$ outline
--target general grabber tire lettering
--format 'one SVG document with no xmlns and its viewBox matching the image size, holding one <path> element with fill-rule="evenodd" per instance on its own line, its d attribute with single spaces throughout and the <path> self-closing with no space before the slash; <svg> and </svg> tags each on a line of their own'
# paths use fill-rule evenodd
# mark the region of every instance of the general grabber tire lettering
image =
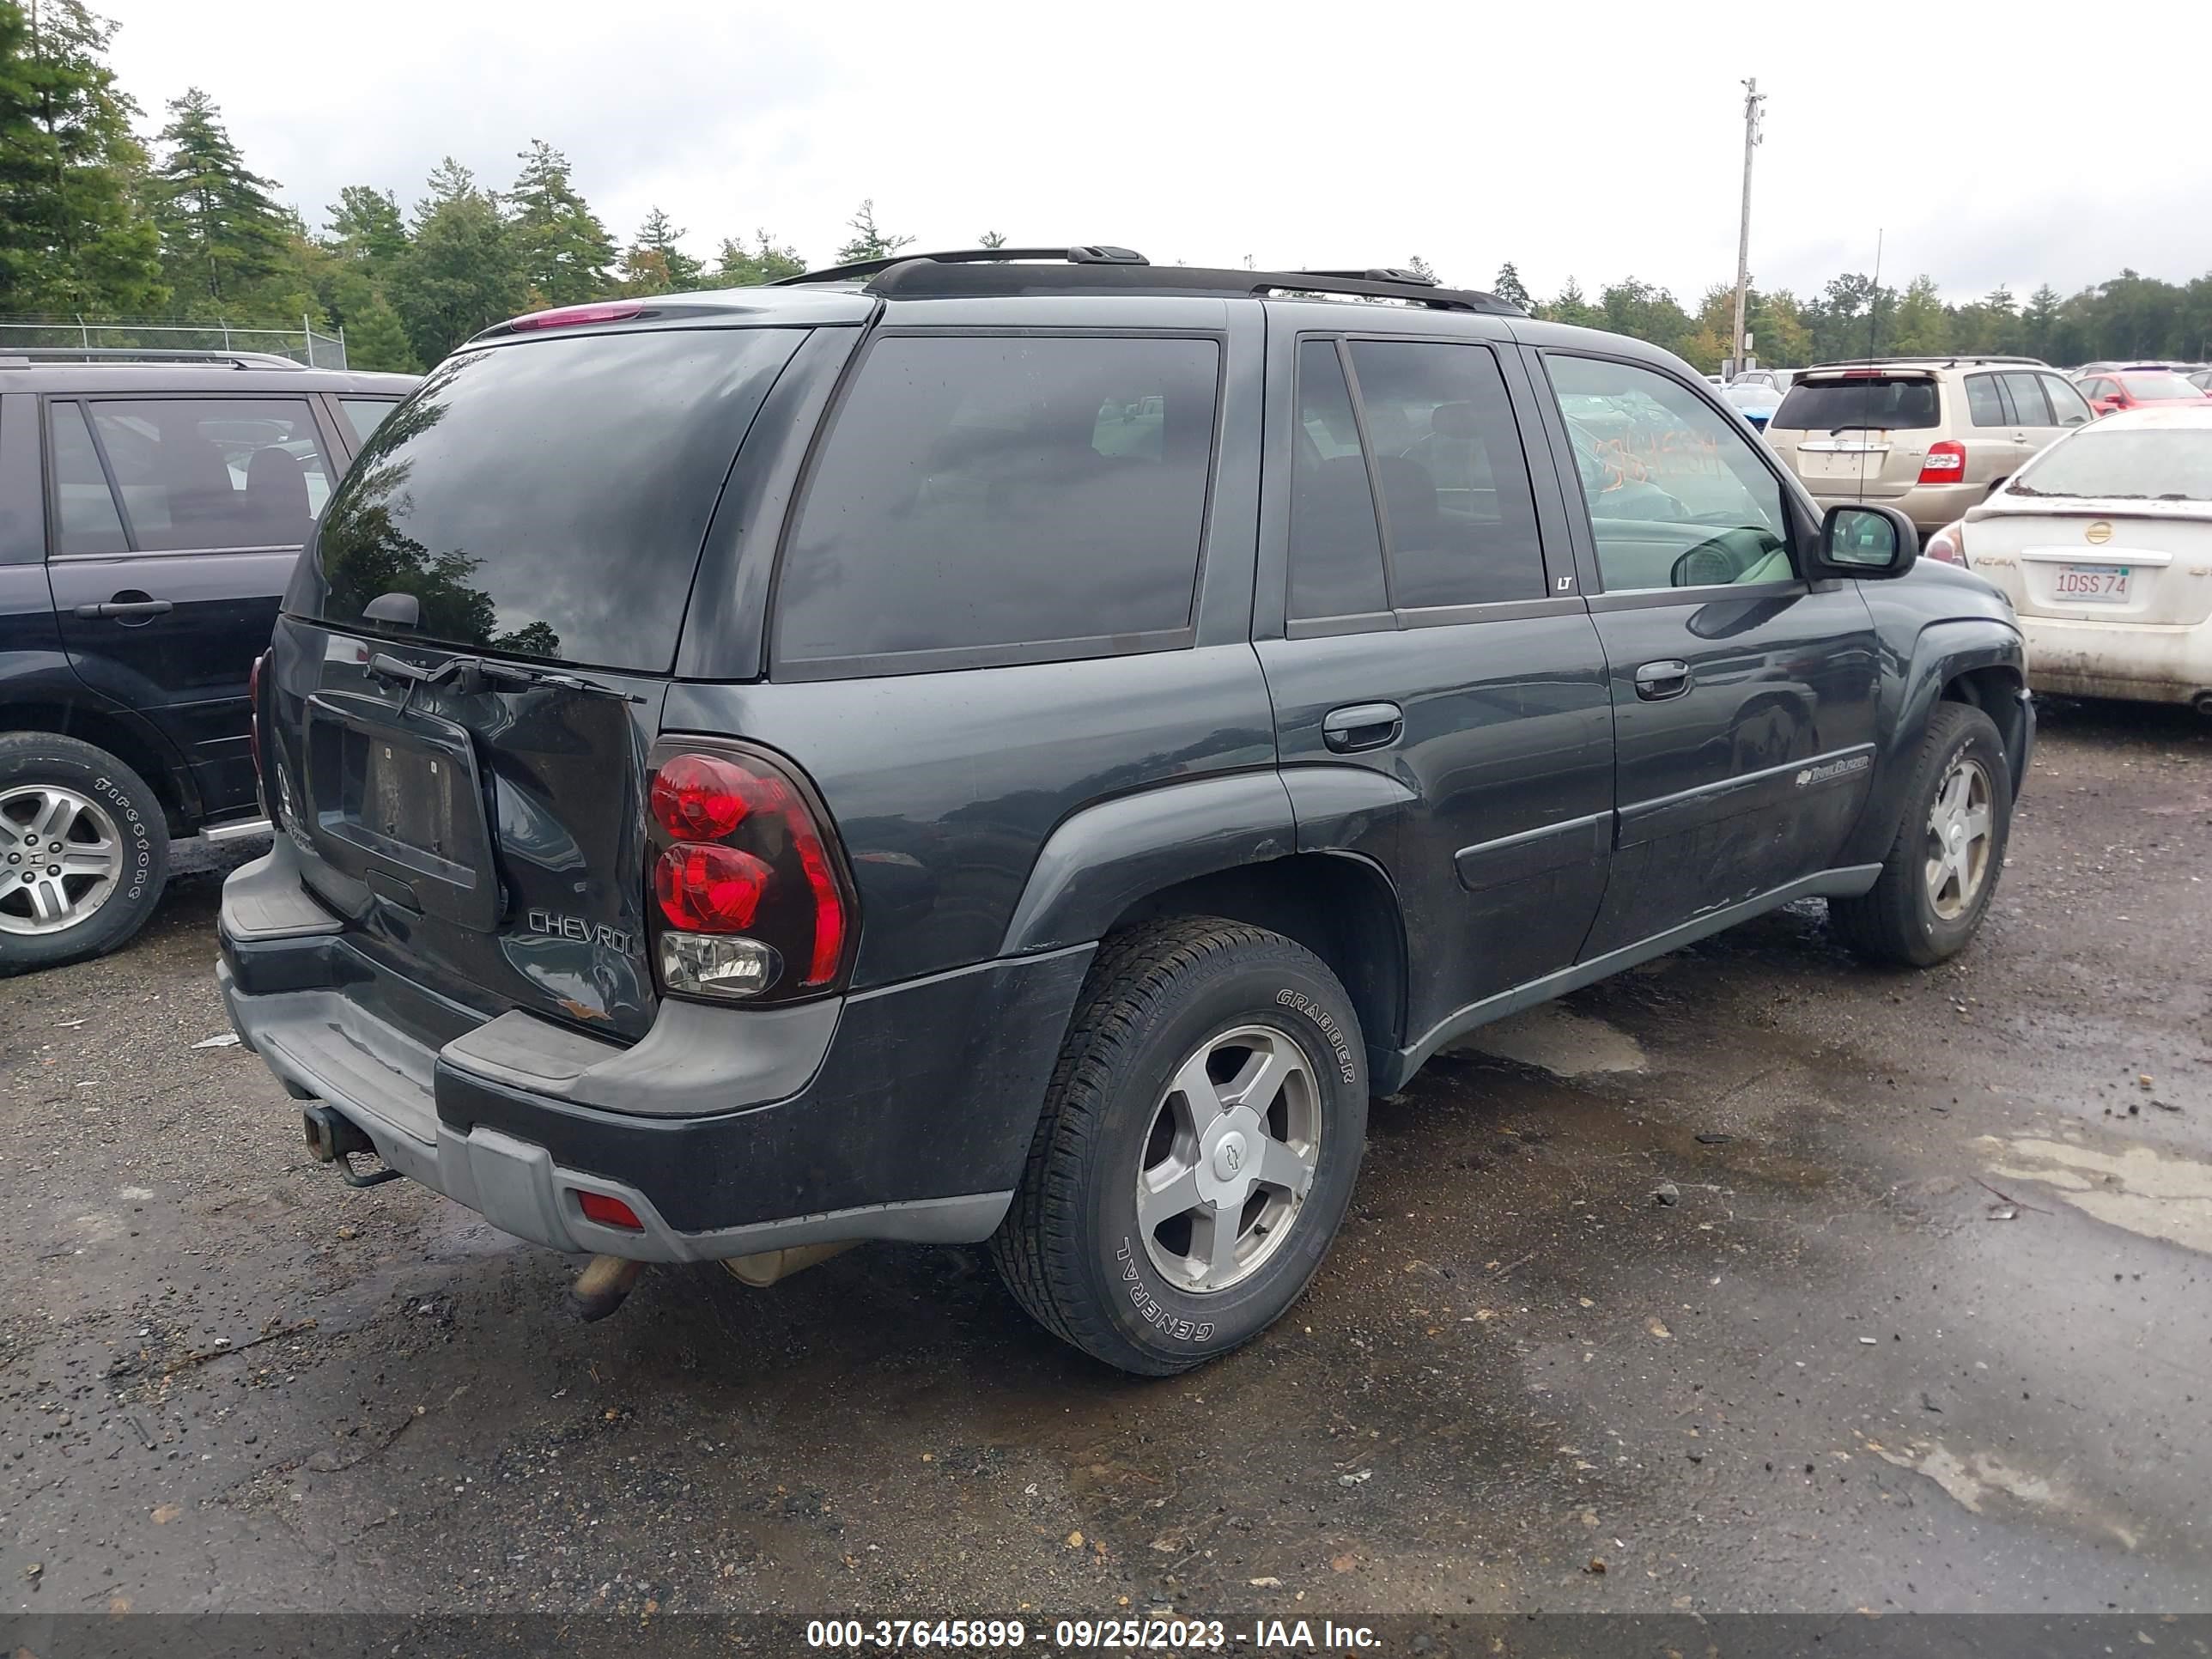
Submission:
<svg viewBox="0 0 2212 1659">
<path fill-rule="evenodd" d="M 128 941 L 153 914 L 166 881 L 169 843 L 161 806 L 143 778 L 110 753 L 76 739 L 39 732 L 0 735 L 0 976 L 106 955 Z"/>
<path fill-rule="evenodd" d="M 1348 995 L 1328 966 L 1293 941 L 1257 927 L 1213 917 L 1148 923 L 1108 939 L 1092 966 L 1057 1063 L 1018 1191 L 992 1246 L 1000 1273 L 1018 1302 L 1049 1331 L 1107 1364 L 1139 1375 L 1176 1374 L 1237 1347 L 1279 1318 L 1301 1296 L 1346 1213 L 1363 1152 L 1369 1091 L 1362 1034 Z"/>
<path fill-rule="evenodd" d="M 1969 705 L 1947 702 L 1936 704 L 1914 763 L 1900 824 L 1875 887 L 1859 897 L 1829 901 L 1832 929 L 1854 951 L 1874 962 L 1925 968 L 1942 962 L 1966 948 L 1986 915 L 2004 862 L 2014 793 L 2008 760 L 1996 726 L 1982 710 Z"/>
</svg>

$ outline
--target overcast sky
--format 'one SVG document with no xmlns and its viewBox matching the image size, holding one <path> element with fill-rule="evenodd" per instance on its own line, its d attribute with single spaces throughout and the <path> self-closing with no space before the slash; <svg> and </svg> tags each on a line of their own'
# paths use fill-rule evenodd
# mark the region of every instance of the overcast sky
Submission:
<svg viewBox="0 0 2212 1659">
<path fill-rule="evenodd" d="M 344 183 L 392 188 L 408 208 L 446 153 L 503 188 L 531 137 L 566 151 L 585 197 L 624 240 L 652 204 L 668 209 L 702 257 L 725 235 L 763 226 L 823 263 L 861 197 L 920 248 L 966 246 L 988 228 L 1024 243 L 1116 240 L 1163 262 L 1343 266 L 1428 259 L 1446 280 L 1480 287 L 1510 258 L 1537 295 L 1636 274 L 1685 299 L 1735 274 L 1744 75 L 1771 94 L 1754 187 L 1752 270 L 1761 286 L 1814 289 L 1839 269 L 1870 269 L 1881 231 L 1885 282 L 1929 272 L 1954 299 L 2049 281 L 2068 293 L 2123 267 L 2179 280 L 2212 270 L 2212 120 L 2199 76 L 2212 43 L 2212 0 L 2107 0 L 2092 58 L 2056 44 L 2059 13 L 2034 8 L 1941 8 L 1427 3 L 1028 3 L 640 4 L 608 0 L 393 0 L 309 6 L 286 0 L 92 0 L 122 23 L 114 62 L 155 126 L 165 100 L 196 83 L 216 98 L 248 159 L 316 224 Z"/>
</svg>

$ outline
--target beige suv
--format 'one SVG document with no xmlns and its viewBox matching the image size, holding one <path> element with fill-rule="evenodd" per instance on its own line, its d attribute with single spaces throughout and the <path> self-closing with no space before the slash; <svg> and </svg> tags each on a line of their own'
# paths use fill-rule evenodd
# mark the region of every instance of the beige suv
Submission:
<svg viewBox="0 0 2212 1659">
<path fill-rule="evenodd" d="M 1843 501 L 1875 501 L 1907 514 L 1924 535 L 1955 520 L 2046 445 L 2095 417 L 2081 394 L 2055 370 L 2034 358 L 1956 356 L 1879 359 L 1814 366 L 1801 373 L 1767 425 L 1765 440 L 1795 471 L 1823 508 Z"/>
</svg>

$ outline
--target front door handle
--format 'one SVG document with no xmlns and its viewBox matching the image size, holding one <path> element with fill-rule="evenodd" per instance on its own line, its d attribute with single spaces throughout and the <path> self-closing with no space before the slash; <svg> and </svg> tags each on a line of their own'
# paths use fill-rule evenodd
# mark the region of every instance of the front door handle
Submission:
<svg viewBox="0 0 2212 1659">
<path fill-rule="evenodd" d="M 1334 753 L 1347 753 L 1384 747 L 1398 740 L 1403 731 L 1402 709 L 1394 702 L 1380 702 L 1340 707 L 1323 716 L 1322 732 L 1325 745 Z"/>
<path fill-rule="evenodd" d="M 81 619 L 113 619 L 125 621 L 144 620 L 171 612 L 174 607 L 172 601 L 149 599 L 125 599 L 119 597 L 111 601 L 81 605 L 76 607 L 75 615 Z"/>
<path fill-rule="evenodd" d="M 1633 679 L 1638 698 L 1647 701 L 1658 701 L 1680 696 L 1689 689 L 1691 670 L 1687 662 L 1678 659 L 1666 659 L 1645 664 L 1636 670 Z"/>
</svg>

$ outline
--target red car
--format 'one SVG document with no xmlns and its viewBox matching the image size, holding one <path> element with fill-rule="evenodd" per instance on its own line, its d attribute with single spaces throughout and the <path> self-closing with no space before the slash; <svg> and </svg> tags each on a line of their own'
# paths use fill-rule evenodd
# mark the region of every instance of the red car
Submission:
<svg viewBox="0 0 2212 1659">
<path fill-rule="evenodd" d="M 2083 376 L 2076 384 L 2079 391 L 2100 416 L 2170 400 L 2196 401 L 2211 395 L 2177 373 L 2160 370 L 2112 373 Z"/>
</svg>

